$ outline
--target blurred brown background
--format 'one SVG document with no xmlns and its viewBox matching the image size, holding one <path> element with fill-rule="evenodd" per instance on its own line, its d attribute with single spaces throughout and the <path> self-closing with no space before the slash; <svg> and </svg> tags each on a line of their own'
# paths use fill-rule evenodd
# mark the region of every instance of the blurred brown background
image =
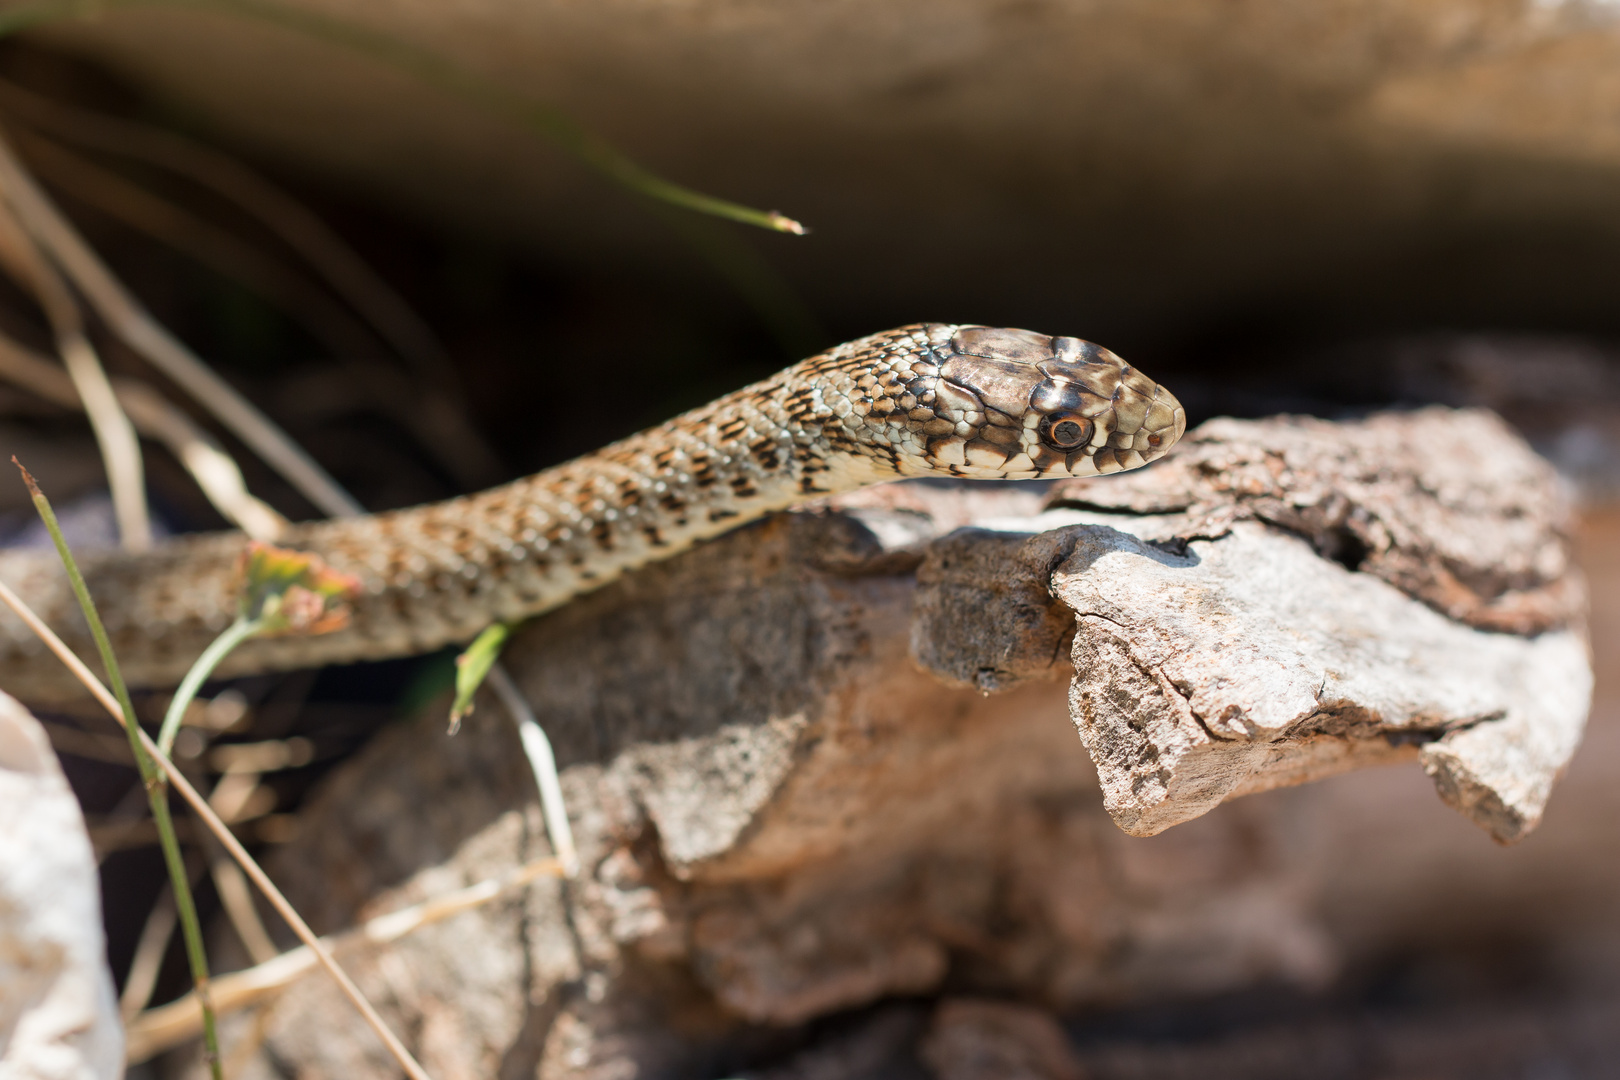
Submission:
<svg viewBox="0 0 1620 1080">
<path fill-rule="evenodd" d="M 1267 864 L 1296 883 L 1324 959 L 1279 982 L 1275 970 L 1212 982 L 1203 997 L 1129 1001 L 1071 1021 L 1097 1075 L 1620 1076 L 1612 1022 L 1620 1010 L 1620 542 L 1620 152 L 1620 7 L 1609 0 L 1152 0 L 608 0 L 598 3 L 301 3 L 122 7 L 30 28 L 0 51 L 0 75 L 45 96 L 187 136 L 238 155 L 294 192 L 358 249 L 446 342 L 457 402 L 494 457 L 437 457 L 284 308 L 121 221 L 21 140 L 23 154 L 153 311 L 262 404 L 373 510 L 434 498 L 559 461 L 730 389 L 820 346 L 919 318 L 1018 325 L 1098 339 L 1172 386 L 1195 415 L 1351 411 L 1434 400 L 1497 407 L 1565 470 L 1587 506 L 1579 543 L 1592 584 L 1597 697 L 1588 738 L 1538 835 L 1502 851 L 1438 803 L 1416 769 L 1375 771 L 1246 800 L 1219 813 L 1254 817 Z M 265 737 L 304 733 L 322 748 L 317 766 L 279 780 L 280 811 L 443 669 L 432 660 L 247 685 Z M 558 124 L 578 124 L 668 180 L 803 220 L 810 236 L 781 236 L 668 208 L 622 188 L 558 145 Z M 61 499 L 99 488 L 97 458 L 80 421 L 6 397 L 5 434 Z M 127 965 L 142 906 L 159 878 L 152 852 L 127 852 L 107 862 L 114 970 Z M 176 469 L 154 460 L 154 501 L 172 530 L 219 526 Z M 1205 821 L 1141 844 L 1193 890 Z M 219 214 L 204 194 L 124 163 L 123 173 L 200 214 Z M 116 803 L 123 780 L 84 762 L 74 775 L 92 811 Z M 313 511 L 245 457 L 252 488 L 295 518 Z"/>
</svg>

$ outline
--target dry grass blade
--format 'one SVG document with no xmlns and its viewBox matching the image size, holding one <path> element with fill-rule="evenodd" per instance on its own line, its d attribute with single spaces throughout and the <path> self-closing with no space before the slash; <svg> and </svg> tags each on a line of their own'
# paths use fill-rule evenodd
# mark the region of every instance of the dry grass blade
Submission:
<svg viewBox="0 0 1620 1080">
<path fill-rule="evenodd" d="M 425 451 L 437 458 L 458 483 L 470 488 L 489 486 L 501 475 L 499 459 L 451 398 L 441 391 L 427 394 L 395 366 L 385 362 L 373 334 L 344 307 L 277 258 L 125 178 L 35 135 L 20 144 L 43 178 L 92 207 L 186 255 L 223 276 L 236 281 L 296 321 L 344 365 L 377 406 L 414 435 Z"/>
<path fill-rule="evenodd" d="M 337 357 L 376 351 L 364 326 L 335 301 L 305 281 L 280 260 L 233 234 L 114 172 L 38 136 L 19 131 L 13 138 L 36 175 L 58 190 L 124 224 L 158 240 L 245 286 L 290 316 Z"/>
<path fill-rule="evenodd" d="M 132 766 L 126 741 L 112 736 L 80 730 L 49 719 L 38 718 L 57 754 L 67 754 L 91 760 L 128 767 Z"/>
<path fill-rule="evenodd" d="M 166 882 L 150 911 L 137 945 L 119 1002 L 120 1017 L 126 1025 L 146 1007 L 154 990 L 173 935 L 180 922 L 180 915 L 172 885 Z M 201 863 L 193 857 L 188 857 L 186 862 L 190 888 L 194 890 L 202 876 L 194 869 Z"/>
<path fill-rule="evenodd" d="M 99 819 L 102 832 L 102 841 L 98 842 L 96 835 L 96 825 L 87 816 L 86 820 L 93 846 L 99 866 L 116 847 L 108 848 L 106 841 L 111 840 L 115 844 L 120 843 L 123 832 L 145 823 L 150 820 L 137 815 L 147 802 L 144 785 L 137 773 L 135 781 L 114 806 Z"/>
<path fill-rule="evenodd" d="M 135 732 L 146 752 L 157 762 L 169 781 L 308 948 L 317 963 L 327 971 L 412 1080 L 430 1080 L 426 1072 L 394 1034 L 294 908 L 179 769 L 157 747 L 144 731 Z M 0 581 L 0 598 L 58 657 L 122 727 L 125 723 L 121 704 L 79 658 L 61 640 L 9 587 Z"/>
<path fill-rule="evenodd" d="M 254 904 L 247 879 L 238 867 L 209 836 L 203 845 L 207 855 L 210 873 L 222 906 L 241 943 L 254 963 L 264 963 L 275 957 L 278 952 Z M 234 816 L 221 810 L 221 791 L 239 777 L 227 774 L 219 779 L 209 797 L 210 804 L 229 822 Z"/>
<path fill-rule="evenodd" d="M 252 538 L 265 541 L 278 540 L 290 525 L 279 512 L 249 492 L 239 466 L 227 451 L 185 413 L 147 384 L 131 379 L 118 379 L 113 386 L 125 410 L 140 431 L 164 443 L 184 467 L 218 512 Z"/>
<path fill-rule="evenodd" d="M 412 308 L 315 214 L 260 175 L 229 156 L 176 134 L 76 108 L 0 80 L 0 103 L 22 121 L 47 130 L 68 142 L 162 167 L 208 187 L 256 219 L 294 250 L 413 367 L 439 384 L 450 382 L 451 367 L 445 348 Z"/>
<path fill-rule="evenodd" d="M 104 321 L 129 346 L 173 379 L 328 516 L 342 517 L 359 515 L 364 509 L 296 443 L 151 317 L 116 278 L 26 172 L 5 140 L 0 139 L 0 183 L 24 224 L 89 301 Z"/>
<path fill-rule="evenodd" d="M 268 1035 L 277 1002 L 273 999 L 256 1009 L 246 1032 L 240 1033 L 224 1064 L 224 1073 L 227 1080 L 242 1076 L 259 1053 Z"/>
<path fill-rule="evenodd" d="M 567 877 L 576 877 L 581 869 L 551 744 L 521 691 L 504 667 L 497 662 L 489 670 L 487 681 L 517 724 L 521 743 L 541 796 L 542 812 L 553 847 Z"/>
<path fill-rule="evenodd" d="M 222 905 L 241 942 L 255 963 L 264 963 L 274 958 L 278 952 L 254 906 L 249 885 L 240 868 L 227 858 L 221 856 L 211 860 L 210 871 Z"/>
<path fill-rule="evenodd" d="M 88 416 L 103 458 L 123 547 L 134 552 L 148 550 L 153 542 L 147 506 L 141 450 L 131 422 L 120 407 L 108 377 L 86 335 L 78 303 L 53 266 L 42 255 L 20 223 L 12 184 L 0 173 L 0 264 L 35 298 L 48 319 L 75 394 Z"/>
<path fill-rule="evenodd" d="M 178 923 L 178 915 L 171 888 L 166 885 L 149 913 L 136 947 L 119 1001 L 120 1014 L 126 1026 L 145 1008 L 155 987 L 162 963 Z"/>
<path fill-rule="evenodd" d="M 320 939 L 335 954 L 347 953 L 365 946 L 374 947 L 390 943 L 425 926 L 488 903 L 545 875 L 561 876 L 561 868 L 556 859 L 544 859 L 523 865 L 504 875 L 370 920 L 358 928 Z M 216 976 L 211 987 L 214 1009 L 221 1015 L 253 1005 L 288 986 L 314 969 L 317 961 L 308 948 L 299 947 L 247 970 Z M 196 1036 L 200 1030 L 201 1014 L 195 995 L 188 995 L 139 1015 L 128 1025 L 127 1060 L 132 1065 Z"/>
<path fill-rule="evenodd" d="M 138 432 L 165 444 L 187 470 L 219 513 L 255 539 L 270 541 L 280 538 L 287 526 L 286 518 L 248 492 L 239 468 L 227 452 L 185 413 L 141 381 L 121 378 L 112 382 L 115 395 Z M 0 334 L 0 378 L 25 388 L 53 403 L 68 408 L 83 409 L 83 403 L 66 372 L 43 356 Z"/>
<path fill-rule="evenodd" d="M 773 231 L 803 236 L 808 231 L 801 223 L 777 211 L 765 211 L 696 191 L 650 172 L 609 143 L 551 106 L 526 98 L 439 53 L 359 24 L 326 16 L 315 10 L 259 0 L 203 3 L 190 0 L 45 0 L 0 10 L 0 36 L 66 19 L 105 15 L 108 10 L 150 6 L 201 7 L 219 14 L 257 21 L 366 56 L 538 133 L 610 180 L 651 200 Z"/>
<path fill-rule="evenodd" d="M 87 820 L 87 828 L 92 846 L 99 861 L 116 852 L 159 845 L 161 839 L 156 823 L 149 817 L 131 820 L 108 822 L 100 820 Z M 189 818 L 173 822 L 175 835 L 182 843 L 195 843 L 198 834 Z"/>
</svg>

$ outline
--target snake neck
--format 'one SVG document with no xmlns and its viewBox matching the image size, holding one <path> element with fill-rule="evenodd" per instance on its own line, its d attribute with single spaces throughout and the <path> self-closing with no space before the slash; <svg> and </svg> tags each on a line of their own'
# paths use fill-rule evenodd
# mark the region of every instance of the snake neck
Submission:
<svg viewBox="0 0 1620 1080">
<path fill-rule="evenodd" d="M 627 572 L 777 510 L 828 494 L 849 490 L 900 475 L 892 463 L 855 450 L 846 425 L 796 368 L 673 420 L 551 469 L 480 494 L 368 518 L 303 526 L 287 539 L 292 546 L 315 551 L 363 584 L 355 615 L 358 627 L 390 626 L 389 634 L 410 635 L 413 649 L 465 638 L 492 621 L 514 621 L 552 609 Z M 391 615 L 409 608 L 411 628 Z"/>
</svg>

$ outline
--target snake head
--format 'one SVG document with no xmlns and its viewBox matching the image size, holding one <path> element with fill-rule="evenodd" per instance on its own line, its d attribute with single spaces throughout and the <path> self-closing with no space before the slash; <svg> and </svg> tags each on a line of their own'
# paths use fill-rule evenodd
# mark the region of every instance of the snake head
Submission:
<svg viewBox="0 0 1620 1080">
<path fill-rule="evenodd" d="M 1100 475 L 1139 467 L 1167 453 L 1185 431 L 1185 411 L 1173 395 L 1105 348 L 1073 337 L 1052 337 L 1025 330 L 930 324 L 909 329 L 913 343 L 927 342 L 927 357 L 897 364 L 893 381 L 879 379 L 868 394 L 899 395 L 898 408 L 884 409 L 880 398 L 869 401 L 865 421 L 882 420 L 891 432 L 885 446 L 901 474 L 929 473 L 981 478 L 1026 479 Z"/>
</svg>

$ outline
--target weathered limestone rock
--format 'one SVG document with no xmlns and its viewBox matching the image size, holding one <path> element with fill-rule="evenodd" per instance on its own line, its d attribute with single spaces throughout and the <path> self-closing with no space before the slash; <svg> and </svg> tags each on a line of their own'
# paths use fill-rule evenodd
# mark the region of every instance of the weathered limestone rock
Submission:
<svg viewBox="0 0 1620 1080">
<path fill-rule="evenodd" d="M 1572 1001 L 1482 1005 L 1450 1010 L 1404 1009 L 1261 1024 L 1186 1040 L 1156 1041 L 1138 1036 L 1104 1040 L 1078 1054 L 1088 1080 L 1290 1080 L 1297 1077 L 1347 1075 L 1348 1063 L 1377 1062 L 1378 1076 L 1603 1075 L 1615 1057 L 1620 1029 L 1620 1004 L 1609 994 L 1591 994 Z"/>
<path fill-rule="evenodd" d="M 1538 523 L 1494 539 L 1504 564 L 1530 568 L 1493 593 L 1424 527 L 1454 519 L 1417 503 L 1446 493 L 1411 480 L 1393 458 L 1345 512 L 1369 536 L 1367 566 L 1401 565 L 1397 580 L 1426 597 L 1425 558 L 1471 584 L 1472 612 L 1499 612 L 1505 594 L 1558 596 L 1562 623 L 1530 637 L 1466 625 L 1379 576 L 1318 555 L 1309 537 L 1235 510 L 1224 517 L 1062 507 L 1041 513 L 1038 489 L 917 485 L 867 493 L 836 508 L 779 516 L 635 575 L 532 624 L 515 637 L 506 659 L 554 740 L 586 872 L 581 880 L 458 916 L 351 967 L 440 1076 L 829 1075 L 834 1062 L 884 1061 L 901 1042 L 923 1057 L 959 1043 L 1059 1076 L 1029 1015 L 922 1024 L 911 1013 L 805 1048 L 811 1020 L 890 998 L 951 994 L 1024 998 L 1053 1010 L 1267 983 L 1322 986 L 1347 959 L 1322 902 L 1339 819 L 1315 788 L 1254 796 L 1189 822 L 1224 799 L 1374 763 L 1420 757 L 1449 801 L 1504 840 L 1528 831 L 1581 730 L 1589 678 L 1575 590 L 1542 568 L 1561 565 L 1556 489 Z M 487 876 L 546 851 L 530 779 L 507 721 L 490 702 L 448 741 L 435 715 L 389 732 L 332 778 L 276 870 L 295 902 L 323 930 Z M 277 1005 L 256 1076 L 379 1078 L 392 1070 L 325 985 L 309 981 Z M 1335 451 L 1354 466 L 1361 425 L 1312 430 L 1314 465 L 1285 447 L 1267 497 L 1311 520 L 1310 492 L 1340 490 L 1327 468 Z M 1524 450 L 1476 415 L 1433 413 L 1372 423 L 1422 425 L 1463 445 L 1484 433 L 1497 460 Z M 1467 528 L 1518 516 L 1542 494 L 1473 507 Z M 1244 427 L 1244 449 L 1297 437 L 1300 422 Z M 1153 840 L 1126 836 L 1104 812 L 1141 834 L 1186 822 Z"/>
<path fill-rule="evenodd" d="M 1218 861 L 1249 844 L 1236 817 L 1188 836 L 1201 854 L 1176 866 L 1148 868 L 1104 815 L 1084 750 L 1067 721 L 1061 653 L 1050 676 L 992 696 L 947 684 L 909 659 L 908 607 L 915 581 L 854 517 L 800 513 L 748 529 L 582 601 L 523 631 L 507 654 L 554 740 L 589 877 L 567 892 L 543 883 L 525 899 L 468 913 L 351 965 L 364 987 L 405 1030 L 418 1032 L 435 1076 L 531 1075 L 615 1075 L 631 1061 L 649 1077 L 771 1049 L 778 1030 L 892 995 L 927 994 L 965 961 L 984 987 L 1040 986 L 1057 1001 L 1072 1002 L 1169 983 L 1190 989 L 1258 976 L 1313 983 L 1332 970 L 1331 950 L 1291 899 L 1300 888 L 1281 860 L 1233 876 Z M 489 703 L 448 741 L 438 714 L 385 734 L 305 811 L 304 839 L 279 858 L 275 871 L 316 927 L 328 930 L 545 853 L 531 781 L 507 720 Z M 267 1054 L 312 1076 L 390 1076 L 393 1070 L 323 984 L 308 980 L 276 1006 Z M 1135 864 L 1128 892 L 1104 884 L 1100 863 Z M 1251 917 L 1230 917 L 1240 898 Z"/>
<path fill-rule="evenodd" d="M 1193 431 L 1162 466 L 1107 482 L 1080 480 L 1059 483 L 1047 505 L 1098 509 L 1142 518 L 1138 531 L 1151 538 L 1219 536 L 1236 520 L 1258 520 L 1305 537 L 1322 557 L 1380 578 L 1468 626 L 1528 636 L 1577 622 L 1585 611 L 1585 595 L 1567 550 L 1573 510 L 1569 493 L 1554 472 L 1500 418 L 1481 410 L 1427 409 L 1337 423 L 1304 417 L 1251 421 L 1218 418 Z"/>
<path fill-rule="evenodd" d="M 116 1080 L 123 1075 L 123 1033 L 105 953 L 96 865 L 78 803 L 63 776 L 44 730 L 20 703 L 0 692 L 0 1075 L 9 1080 Z"/>
<path fill-rule="evenodd" d="M 1569 557 L 1570 497 L 1554 472 L 1495 417 L 1479 411 L 1427 410 L 1337 424 L 1306 418 L 1212 421 L 1191 433 L 1166 463 L 1139 473 L 1056 485 L 1041 516 L 985 522 L 998 532 L 966 529 L 935 542 L 918 572 L 912 652 L 932 670 L 987 691 L 1051 673 L 1057 656 L 1073 652 L 1072 713 L 1099 769 L 1109 810 L 1123 829 L 1146 836 L 1206 811 L 1230 796 L 1315 779 L 1358 766 L 1419 757 L 1445 799 L 1505 843 L 1533 829 L 1582 732 L 1592 685 L 1583 630 L 1585 592 Z"/>
<path fill-rule="evenodd" d="M 813 237 L 760 244 L 817 309 L 842 324 L 954 311 L 1011 311 L 1083 319 L 1075 331 L 1118 348 L 1190 332 L 1257 308 L 1408 320 L 1415 309 L 1434 321 L 1608 325 L 1617 209 L 1611 196 L 1620 162 L 1615 8 L 1602 2 L 1257 0 L 1215 13 L 1200 0 L 1073 4 L 987 0 L 888 0 L 856 8 L 807 0 L 565 3 L 494 0 L 472 5 L 296 0 L 296 8 L 403 40 L 485 77 L 519 101 L 553 103 L 673 180 L 804 217 Z M 370 52 L 228 13 L 142 6 L 36 32 L 110 64 L 177 107 L 302 175 L 328 177 L 357 194 L 480 227 L 494 237 L 532 236 L 552 255 L 641 266 L 662 256 L 689 272 L 694 262 L 617 191 L 503 113 L 414 78 Z"/>
<path fill-rule="evenodd" d="M 940 1005 L 922 1047 L 922 1056 L 940 1080 L 1085 1080 L 1085 1075 L 1067 1038 L 1054 1017 L 1044 1011 L 992 1001 L 948 1000 Z"/>
<path fill-rule="evenodd" d="M 1097 766 L 1110 812 L 1126 831 L 1147 836 L 1216 806 L 1227 797 L 1395 759 L 1419 755 L 1444 798 L 1504 842 L 1519 839 L 1538 823 L 1554 781 L 1578 745 L 1592 690 L 1585 640 L 1572 630 L 1549 631 L 1533 639 L 1480 632 L 1447 620 L 1379 580 L 1317 557 L 1303 541 L 1243 522 L 1219 540 L 1196 540 L 1177 555 L 1101 526 L 1086 529 L 1054 578 L 1057 593 L 1081 621 L 1073 646 L 1072 712 Z"/>
</svg>

